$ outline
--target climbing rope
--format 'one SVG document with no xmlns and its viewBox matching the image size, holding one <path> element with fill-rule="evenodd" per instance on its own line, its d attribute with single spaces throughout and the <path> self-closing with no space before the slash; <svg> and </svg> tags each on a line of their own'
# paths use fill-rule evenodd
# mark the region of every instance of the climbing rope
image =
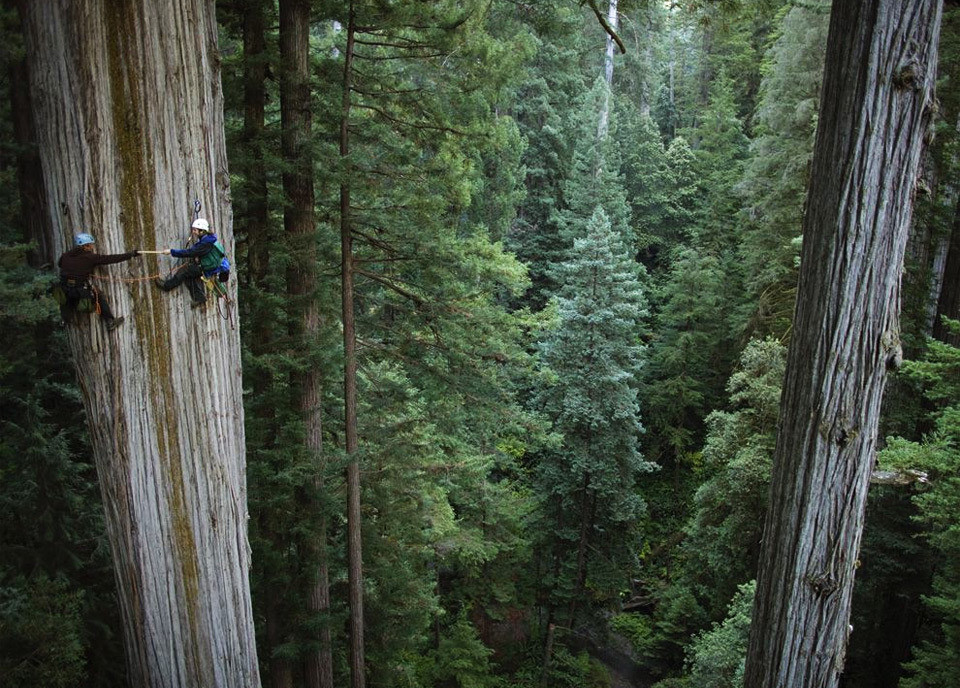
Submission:
<svg viewBox="0 0 960 688">
<path fill-rule="evenodd" d="M 233 317 L 232 303 L 226 288 L 216 278 L 200 277 L 206 288 L 216 299 L 218 317 L 228 322 L 232 330 L 237 329 Z M 123 283 L 129 284 L 155 280 L 164 276 L 160 273 L 137 277 L 116 277 L 90 274 L 89 279 L 100 282 Z M 187 267 L 190 263 L 184 263 L 179 265 L 171 267 L 164 278 L 168 279 L 177 271 Z M 193 213 L 195 221 L 199 217 L 202 207 L 201 201 L 197 197 L 194 202 Z M 139 254 L 160 255 L 167 255 L 166 250 L 139 250 Z M 185 248 L 189 243 L 189 237 L 184 243 Z M 99 313 L 99 304 L 97 300 L 96 307 Z M 95 288 L 93 293 L 97 294 Z"/>
<path fill-rule="evenodd" d="M 235 330 L 236 328 L 233 316 L 233 311 L 231 307 L 232 303 L 228 296 L 225 295 L 217 299 L 217 312 L 219 317 L 229 323 L 231 330 Z M 223 312 L 221 309 L 221 301 L 223 304 Z"/>
<path fill-rule="evenodd" d="M 229 322 L 232 330 L 236 330 L 233 318 L 232 307 L 232 302 L 224 285 L 215 277 L 207 277 L 205 276 L 201 278 L 208 292 L 216 297 L 216 301 L 218 316 L 223 320 Z"/>
</svg>

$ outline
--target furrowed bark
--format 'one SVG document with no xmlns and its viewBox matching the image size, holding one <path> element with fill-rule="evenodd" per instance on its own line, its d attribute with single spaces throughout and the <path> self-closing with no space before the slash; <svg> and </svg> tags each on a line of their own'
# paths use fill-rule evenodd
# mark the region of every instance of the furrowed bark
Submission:
<svg viewBox="0 0 960 688">
<path fill-rule="evenodd" d="M 780 421 L 744 684 L 751 688 L 836 686 L 843 666 L 849 631 L 850 602 L 864 517 L 866 495 L 874 459 L 879 411 L 887 370 L 899 356 L 899 288 L 922 139 L 930 120 L 941 9 L 935 0 L 839 0 L 833 4 L 818 132 L 803 230 L 804 241 L 794 330 L 781 402 Z"/>
<path fill-rule="evenodd" d="M 160 293 L 145 276 L 170 268 L 169 259 L 150 256 L 101 271 L 114 281 L 97 282 L 126 323 L 110 334 L 93 315 L 69 329 L 69 340 L 83 393 L 117 577 L 131 685 L 161 687 L 259 687 L 259 680 L 249 593 L 244 431 L 238 330 L 217 316 L 217 309 L 190 310 L 187 293 Z M 160 3 L 52 0 L 22 3 L 34 111 L 54 247 L 65 250 L 76 231 L 94 232 L 100 253 L 179 246 L 188 232 L 196 196 L 230 255 L 234 250 L 213 1 L 182 0 Z M 228 284 L 229 298 L 235 299 L 235 281 Z"/>
</svg>

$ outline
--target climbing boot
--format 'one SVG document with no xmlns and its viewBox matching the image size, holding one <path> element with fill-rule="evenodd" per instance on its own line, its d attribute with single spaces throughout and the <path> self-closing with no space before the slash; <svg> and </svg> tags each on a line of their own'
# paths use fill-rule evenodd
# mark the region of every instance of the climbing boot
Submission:
<svg viewBox="0 0 960 688">
<path fill-rule="evenodd" d="M 165 282 L 162 278 L 158 276 L 153 280 L 155 285 L 162 290 L 164 291 L 168 290 L 166 288 Z"/>
<path fill-rule="evenodd" d="M 192 301 L 191 304 L 191 308 L 194 309 L 201 309 L 206 305 L 206 301 L 202 301 Z"/>
<path fill-rule="evenodd" d="M 121 317 L 116 317 L 112 319 L 107 322 L 107 330 L 111 331 L 115 330 L 118 326 L 124 322 L 125 318 L 124 316 L 119 316 Z"/>
</svg>

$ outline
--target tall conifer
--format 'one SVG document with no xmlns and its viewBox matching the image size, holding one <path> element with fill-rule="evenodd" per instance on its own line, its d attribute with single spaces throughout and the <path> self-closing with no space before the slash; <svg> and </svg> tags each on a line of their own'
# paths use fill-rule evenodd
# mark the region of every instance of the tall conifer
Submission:
<svg viewBox="0 0 960 688">
<path fill-rule="evenodd" d="M 637 545 L 629 536 L 645 506 L 637 488 L 641 473 L 654 469 L 639 453 L 640 415 L 636 384 L 643 351 L 638 334 L 647 309 L 636 266 L 602 209 L 598 207 L 559 272 L 563 285 L 558 301 L 559 326 L 541 345 L 543 360 L 557 377 L 555 383 L 542 391 L 540 404 L 564 438 L 560 449 L 545 456 L 537 471 L 544 520 L 552 523 L 546 544 L 555 560 L 552 605 L 568 604 L 568 621 L 574 624 L 588 584 L 598 598 L 611 600 L 626 586 L 626 568 Z"/>
</svg>

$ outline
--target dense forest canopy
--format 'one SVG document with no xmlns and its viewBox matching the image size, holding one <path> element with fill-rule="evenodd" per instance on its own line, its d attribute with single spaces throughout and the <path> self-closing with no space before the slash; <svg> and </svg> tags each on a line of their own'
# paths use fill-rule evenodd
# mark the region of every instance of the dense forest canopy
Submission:
<svg viewBox="0 0 960 688">
<path fill-rule="evenodd" d="M 0 319 L 12 336 L 0 353 L 0 676 L 11 686 L 741 687 L 757 666 L 747 659 L 752 619 L 771 588 L 762 529 L 783 490 L 781 392 L 785 405 L 802 385 L 789 373 L 826 291 L 808 292 L 820 227 L 808 214 L 840 187 L 824 139 L 844 141 L 843 107 L 854 83 L 827 47 L 833 20 L 862 3 L 823 0 L 178 0 L 150 12 L 131 3 L 3 3 L 0 87 Z M 843 687 L 960 685 L 960 4 L 917 1 L 943 22 L 884 83 L 900 99 L 921 95 L 936 69 L 936 102 L 921 101 L 900 187 L 903 257 L 892 265 L 897 322 L 885 324 L 886 393 L 860 455 L 866 514 L 842 557 L 857 572 L 831 659 Z M 91 232 L 100 253 L 159 251 L 100 267 L 92 283 L 126 321 L 108 331 L 92 313 L 72 314 L 64 323 L 50 286 L 75 233 Z M 188 290 L 156 290 L 151 278 L 175 274 L 176 259 L 162 253 L 186 243 L 194 219 L 208 219 L 222 242 L 232 270 L 205 307 L 191 308 Z M 880 323 L 878 287 L 859 293 L 849 316 L 866 327 Z M 877 0 L 877 36 L 910 35 L 917 27 Z M 852 200 L 868 204 L 879 184 L 863 184 Z"/>
</svg>

